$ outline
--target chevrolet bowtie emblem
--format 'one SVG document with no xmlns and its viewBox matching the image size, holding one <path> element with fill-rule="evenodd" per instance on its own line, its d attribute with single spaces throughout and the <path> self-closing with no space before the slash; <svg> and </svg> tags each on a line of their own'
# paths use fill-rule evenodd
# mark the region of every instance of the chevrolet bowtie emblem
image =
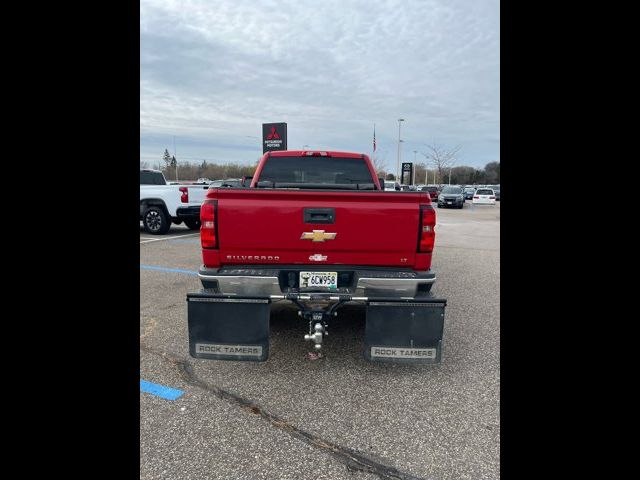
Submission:
<svg viewBox="0 0 640 480">
<path fill-rule="evenodd" d="M 337 233 L 327 233 L 323 230 L 314 230 L 311 232 L 304 232 L 300 238 L 302 240 L 312 240 L 312 242 L 323 242 L 326 240 L 330 240 L 335 239 Z"/>
</svg>

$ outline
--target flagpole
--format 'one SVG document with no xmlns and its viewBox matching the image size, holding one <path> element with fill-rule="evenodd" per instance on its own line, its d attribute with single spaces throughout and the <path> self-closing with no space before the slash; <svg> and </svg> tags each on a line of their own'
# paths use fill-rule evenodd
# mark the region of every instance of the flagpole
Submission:
<svg viewBox="0 0 640 480">
<path fill-rule="evenodd" d="M 374 125 L 374 129 L 373 142 L 372 149 L 371 162 L 373 163 L 374 156 L 375 150 L 375 122 Z"/>
</svg>

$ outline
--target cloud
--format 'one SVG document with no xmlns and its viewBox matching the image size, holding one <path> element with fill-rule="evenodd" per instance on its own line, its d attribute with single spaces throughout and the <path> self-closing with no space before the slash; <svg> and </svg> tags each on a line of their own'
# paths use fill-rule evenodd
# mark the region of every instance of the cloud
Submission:
<svg viewBox="0 0 640 480">
<path fill-rule="evenodd" d="M 262 122 L 288 121 L 289 148 L 311 147 L 370 152 L 373 122 L 379 150 L 388 150 L 390 161 L 397 146 L 398 117 L 406 118 L 402 128 L 404 155 L 434 141 L 463 146 L 461 163 L 480 166 L 499 157 L 499 6 L 498 1 L 336 1 L 310 2 L 288 1 L 141 1 L 141 70 L 140 103 L 141 157 L 161 156 L 164 149 L 171 147 L 175 135 L 177 149 L 187 156 L 251 163 L 262 153 L 259 138 Z"/>
</svg>

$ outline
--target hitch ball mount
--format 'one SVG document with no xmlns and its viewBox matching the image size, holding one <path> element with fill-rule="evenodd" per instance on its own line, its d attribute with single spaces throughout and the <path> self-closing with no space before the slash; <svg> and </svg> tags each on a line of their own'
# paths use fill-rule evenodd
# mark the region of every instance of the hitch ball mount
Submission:
<svg viewBox="0 0 640 480">
<path fill-rule="evenodd" d="M 288 294 L 286 295 L 272 295 L 271 300 L 289 300 L 299 308 L 298 315 L 309 321 L 309 333 L 304 335 L 304 340 L 313 342 L 315 351 L 320 351 L 322 347 L 322 343 L 324 336 L 328 336 L 328 322 L 331 317 L 337 316 L 337 309 L 345 303 L 350 301 L 359 300 L 364 301 L 367 297 L 354 297 L 347 295 L 337 296 Z"/>
</svg>

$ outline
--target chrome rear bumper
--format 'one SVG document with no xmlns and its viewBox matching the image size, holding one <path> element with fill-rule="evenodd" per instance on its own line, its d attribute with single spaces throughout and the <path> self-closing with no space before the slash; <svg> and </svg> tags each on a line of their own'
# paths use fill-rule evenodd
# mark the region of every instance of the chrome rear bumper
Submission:
<svg viewBox="0 0 640 480">
<path fill-rule="evenodd" d="M 254 274 L 240 275 L 231 275 L 217 272 L 202 266 L 198 275 L 205 288 L 212 288 L 222 295 L 234 295 L 266 297 L 285 294 L 289 292 L 282 289 L 277 274 L 271 274 L 274 270 L 266 270 L 263 274 L 255 269 L 250 271 Z M 436 280 L 435 274 L 428 272 L 411 272 L 416 275 L 412 278 L 398 278 L 393 276 L 399 273 L 393 272 L 375 271 L 375 276 L 367 276 L 367 271 L 359 271 L 356 284 L 349 289 L 350 294 L 358 296 L 369 296 L 398 297 L 413 298 L 418 294 L 420 285 L 432 285 Z"/>
</svg>

